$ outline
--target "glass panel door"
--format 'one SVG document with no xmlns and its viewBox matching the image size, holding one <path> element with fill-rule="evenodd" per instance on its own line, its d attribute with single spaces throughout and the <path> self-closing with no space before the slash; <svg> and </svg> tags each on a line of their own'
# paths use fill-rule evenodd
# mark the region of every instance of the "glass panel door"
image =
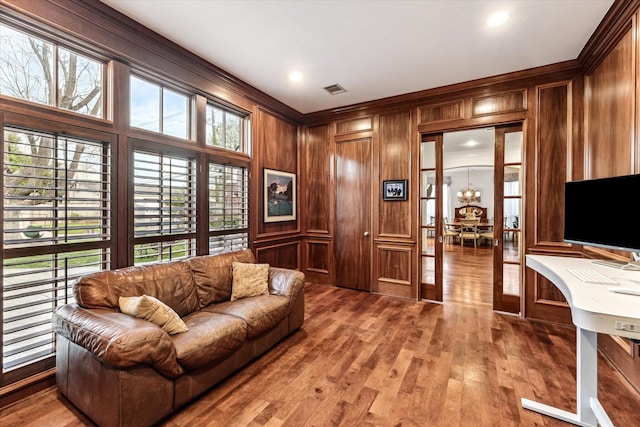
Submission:
<svg viewBox="0 0 640 427">
<path fill-rule="evenodd" d="M 420 275 L 420 298 L 433 300 L 442 301 L 442 216 L 439 201 L 442 197 L 442 168 L 437 168 L 438 157 L 442 158 L 442 134 L 423 136 L 420 148 Z"/>
<path fill-rule="evenodd" d="M 496 219 L 501 218 L 501 222 L 495 224 L 494 283 L 493 308 L 497 310 L 515 313 L 520 313 L 520 307 L 522 284 L 522 240 L 521 236 L 522 224 L 522 168 L 523 134 L 521 125 L 496 127 L 496 158 L 495 201 Z"/>
</svg>

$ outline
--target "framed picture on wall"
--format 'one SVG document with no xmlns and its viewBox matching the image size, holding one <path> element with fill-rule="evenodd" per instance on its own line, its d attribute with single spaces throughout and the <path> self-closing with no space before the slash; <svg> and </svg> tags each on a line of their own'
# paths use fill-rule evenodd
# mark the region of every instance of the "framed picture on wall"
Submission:
<svg viewBox="0 0 640 427">
<path fill-rule="evenodd" d="M 264 214 L 264 222 L 271 222 L 292 221 L 296 220 L 296 214 L 297 210 L 296 201 L 296 195 L 297 191 L 296 182 L 296 174 L 292 173 L 264 168 L 263 171 L 263 182 L 264 202 L 263 206 Z"/>
<path fill-rule="evenodd" d="M 383 200 L 407 200 L 407 180 L 384 180 L 383 183 Z"/>
</svg>

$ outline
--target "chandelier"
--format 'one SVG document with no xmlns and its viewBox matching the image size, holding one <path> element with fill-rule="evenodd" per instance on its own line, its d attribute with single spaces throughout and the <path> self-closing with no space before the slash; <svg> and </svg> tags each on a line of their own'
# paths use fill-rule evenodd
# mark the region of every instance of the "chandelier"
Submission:
<svg viewBox="0 0 640 427">
<path fill-rule="evenodd" d="M 470 183 L 469 174 L 469 167 L 468 170 L 468 183 L 466 187 L 458 191 L 456 195 L 459 203 L 464 204 L 479 204 L 481 201 L 481 193 L 479 189 L 475 187 Z"/>
</svg>

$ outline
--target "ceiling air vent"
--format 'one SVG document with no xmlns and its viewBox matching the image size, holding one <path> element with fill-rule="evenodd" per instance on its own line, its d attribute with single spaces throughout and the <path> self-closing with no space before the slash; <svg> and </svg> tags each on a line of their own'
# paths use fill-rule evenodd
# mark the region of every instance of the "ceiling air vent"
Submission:
<svg viewBox="0 0 640 427">
<path fill-rule="evenodd" d="M 331 95 L 335 95 L 346 92 L 346 91 L 343 87 L 338 84 L 334 84 L 323 88 L 325 90 L 331 94 Z"/>
</svg>

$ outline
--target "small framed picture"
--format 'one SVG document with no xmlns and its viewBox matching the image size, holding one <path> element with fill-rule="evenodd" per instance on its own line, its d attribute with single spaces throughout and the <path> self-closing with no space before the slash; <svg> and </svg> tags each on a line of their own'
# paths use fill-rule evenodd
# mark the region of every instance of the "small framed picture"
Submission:
<svg viewBox="0 0 640 427">
<path fill-rule="evenodd" d="M 387 180 L 383 181 L 383 200 L 407 200 L 407 179 L 403 180 Z"/>
<path fill-rule="evenodd" d="M 264 168 L 264 175 L 263 179 L 264 185 L 263 191 L 264 197 L 264 222 L 272 222 L 291 221 L 296 220 L 296 214 L 297 210 L 296 201 L 296 194 L 297 190 L 296 183 L 296 175 L 292 173 Z"/>
</svg>

